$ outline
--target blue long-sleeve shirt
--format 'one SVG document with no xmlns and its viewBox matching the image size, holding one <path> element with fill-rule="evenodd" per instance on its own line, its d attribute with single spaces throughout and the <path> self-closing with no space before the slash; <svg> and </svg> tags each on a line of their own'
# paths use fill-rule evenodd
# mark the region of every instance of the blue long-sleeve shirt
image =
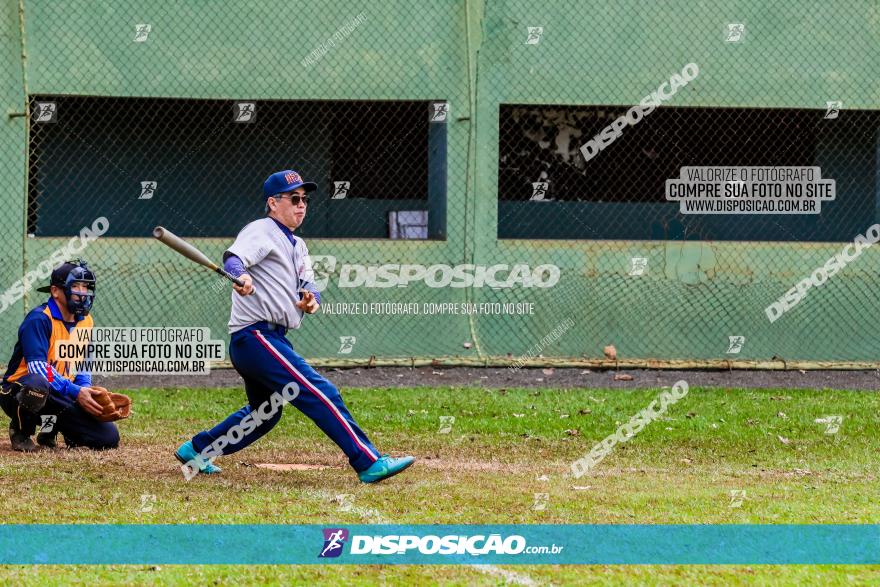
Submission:
<svg viewBox="0 0 880 587">
<path fill-rule="evenodd" d="M 61 324 L 68 333 L 76 326 L 78 322 L 65 322 L 55 301 L 50 298 L 46 303 L 39 306 L 28 313 L 18 330 L 18 338 L 3 381 L 15 381 L 26 373 L 37 374 L 47 379 L 54 392 L 61 396 L 65 396 L 75 399 L 83 386 L 90 386 L 92 382 L 91 372 L 79 372 L 71 379 L 49 363 L 49 350 L 53 346 L 56 333 L 56 324 Z M 80 320 L 87 320 L 90 327 L 92 322 L 90 316 Z M 63 364 L 61 369 L 67 372 Z"/>
</svg>

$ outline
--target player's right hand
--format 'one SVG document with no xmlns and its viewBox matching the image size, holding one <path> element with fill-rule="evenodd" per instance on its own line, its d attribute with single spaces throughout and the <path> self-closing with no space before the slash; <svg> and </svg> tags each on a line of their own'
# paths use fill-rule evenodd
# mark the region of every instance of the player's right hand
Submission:
<svg viewBox="0 0 880 587">
<path fill-rule="evenodd" d="M 100 393 L 100 390 L 85 386 L 81 388 L 76 400 L 79 405 L 86 411 L 94 416 L 98 416 L 102 414 L 102 407 L 91 395 Z"/>
<path fill-rule="evenodd" d="M 240 286 L 234 283 L 233 284 L 233 288 L 238 294 L 243 296 L 250 295 L 254 293 L 255 289 L 253 285 L 251 276 L 245 273 L 238 277 L 240 281 L 244 282 L 244 286 Z"/>
</svg>

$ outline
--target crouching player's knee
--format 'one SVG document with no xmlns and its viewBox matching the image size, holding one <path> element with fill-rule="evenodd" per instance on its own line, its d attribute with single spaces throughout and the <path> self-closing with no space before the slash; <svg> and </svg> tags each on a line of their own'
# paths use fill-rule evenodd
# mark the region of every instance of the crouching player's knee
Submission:
<svg viewBox="0 0 880 587">
<path fill-rule="evenodd" d="M 120 435 L 117 427 L 113 424 L 108 424 L 103 427 L 97 437 L 97 441 L 92 448 L 99 450 L 114 449 L 118 448 L 120 441 Z"/>
<path fill-rule="evenodd" d="M 120 441 L 120 435 L 117 427 L 111 423 L 101 423 L 83 434 L 65 435 L 65 441 L 68 447 L 72 448 L 81 447 L 89 448 L 95 450 L 106 450 L 118 448 Z"/>
</svg>

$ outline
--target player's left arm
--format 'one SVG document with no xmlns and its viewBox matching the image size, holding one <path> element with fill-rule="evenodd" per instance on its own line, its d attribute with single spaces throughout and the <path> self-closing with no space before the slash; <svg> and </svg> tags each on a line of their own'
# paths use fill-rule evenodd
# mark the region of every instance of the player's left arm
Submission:
<svg viewBox="0 0 880 587">
<path fill-rule="evenodd" d="M 82 386 L 62 375 L 48 362 L 48 356 L 52 326 L 50 317 L 38 312 L 30 312 L 19 328 L 19 338 L 21 342 L 23 355 L 29 373 L 42 376 L 48 381 L 54 393 L 62 397 L 67 397 L 76 400 Z"/>
<path fill-rule="evenodd" d="M 297 242 L 297 269 L 300 286 L 299 294 L 301 298 L 296 302 L 296 306 L 304 312 L 311 314 L 317 312 L 321 302 L 321 294 L 315 282 L 314 271 L 305 242 L 300 238 Z"/>
</svg>

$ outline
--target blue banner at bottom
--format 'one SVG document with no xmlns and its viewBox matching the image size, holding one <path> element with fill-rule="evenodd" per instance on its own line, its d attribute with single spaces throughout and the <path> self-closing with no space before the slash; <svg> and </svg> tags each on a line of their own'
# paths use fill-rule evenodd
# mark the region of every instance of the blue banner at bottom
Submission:
<svg viewBox="0 0 880 587">
<path fill-rule="evenodd" d="M 297 525 L 0 525 L 0 564 L 531 564 L 880 564 L 880 525 L 351 525 L 343 526 Z"/>
</svg>

